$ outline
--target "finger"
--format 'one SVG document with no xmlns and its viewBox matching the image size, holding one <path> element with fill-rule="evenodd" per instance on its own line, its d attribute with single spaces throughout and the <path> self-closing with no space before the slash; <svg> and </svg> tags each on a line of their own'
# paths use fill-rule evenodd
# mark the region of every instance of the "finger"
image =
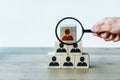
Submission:
<svg viewBox="0 0 120 80">
<path fill-rule="evenodd" d="M 106 18 L 103 19 L 99 21 L 99 22 L 94 25 L 96 26 L 101 26 L 105 24 L 105 22 Z"/>
<path fill-rule="evenodd" d="M 99 38 L 99 33 L 93 33 L 94 36 L 98 36 Z"/>
<path fill-rule="evenodd" d="M 105 24 L 105 19 L 103 19 L 101 20 L 94 25 L 93 26 L 91 30 L 93 32 L 98 32 L 99 30 L 99 26 L 101 26 Z"/>
<path fill-rule="evenodd" d="M 114 39 L 113 41 L 116 42 L 120 40 L 120 35 L 118 34 Z"/>
<path fill-rule="evenodd" d="M 106 25 L 107 19 L 108 18 L 106 18 L 102 20 L 96 24 L 95 24 L 91 30 L 94 32 L 109 32 L 110 31 L 110 27 L 107 23 Z"/>
<path fill-rule="evenodd" d="M 111 41 L 115 39 L 116 35 L 117 34 L 110 34 L 110 36 L 106 39 L 104 40 L 108 41 Z"/>
<path fill-rule="evenodd" d="M 109 38 L 110 34 L 109 32 L 103 32 L 105 33 L 100 33 L 100 35 L 99 36 L 104 39 L 105 39 Z"/>
<path fill-rule="evenodd" d="M 105 21 L 105 19 L 103 19 L 94 25 L 93 26 L 91 29 L 92 32 L 98 32 L 99 30 L 99 26 L 100 26 L 104 25 Z"/>
</svg>

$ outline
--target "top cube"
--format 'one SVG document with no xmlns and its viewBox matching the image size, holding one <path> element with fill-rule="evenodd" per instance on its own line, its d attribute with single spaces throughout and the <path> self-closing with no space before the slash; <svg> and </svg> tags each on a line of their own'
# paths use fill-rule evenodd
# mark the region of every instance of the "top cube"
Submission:
<svg viewBox="0 0 120 80">
<path fill-rule="evenodd" d="M 62 26 L 60 29 L 60 37 L 61 41 L 65 42 L 66 43 L 71 43 L 76 42 L 76 32 L 77 34 L 76 30 L 76 26 Z"/>
</svg>

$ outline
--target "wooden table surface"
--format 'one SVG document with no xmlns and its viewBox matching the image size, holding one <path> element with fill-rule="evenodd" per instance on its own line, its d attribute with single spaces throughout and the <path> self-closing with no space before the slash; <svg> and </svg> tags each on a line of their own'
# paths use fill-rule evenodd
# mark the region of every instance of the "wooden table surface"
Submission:
<svg viewBox="0 0 120 80">
<path fill-rule="evenodd" d="M 120 48 L 84 48 L 83 50 L 84 52 L 88 52 L 90 55 L 90 69 L 88 70 L 70 69 L 48 69 L 47 66 L 47 53 L 55 50 L 52 48 L 0 48 L 0 80 L 120 80 Z"/>
</svg>

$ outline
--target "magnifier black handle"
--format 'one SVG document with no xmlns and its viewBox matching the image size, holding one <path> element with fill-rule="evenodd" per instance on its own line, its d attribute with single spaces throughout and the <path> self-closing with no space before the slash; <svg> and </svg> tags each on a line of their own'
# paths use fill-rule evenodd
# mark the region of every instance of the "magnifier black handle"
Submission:
<svg viewBox="0 0 120 80">
<path fill-rule="evenodd" d="M 94 33 L 89 29 L 85 29 L 87 30 L 84 30 L 85 33 Z M 103 32 L 99 32 L 99 34 L 101 34 L 105 33 L 104 30 Z"/>
<path fill-rule="evenodd" d="M 93 32 L 89 29 L 85 29 L 87 30 L 85 30 L 83 31 L 87 33 L 91 33 Z"/>
</svg>

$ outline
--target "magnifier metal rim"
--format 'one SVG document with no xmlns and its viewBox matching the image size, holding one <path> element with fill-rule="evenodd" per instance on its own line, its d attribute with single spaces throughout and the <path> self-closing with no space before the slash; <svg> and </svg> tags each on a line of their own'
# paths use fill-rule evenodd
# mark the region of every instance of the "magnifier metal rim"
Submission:
<svg viewBox="0 0 120 80">
<path fill-rule="evenodd" d="M 57 23 L 55 30 L 55 33 L 58 40 L 62 43 L 68 45 L 72 45 L 79 42 L 82 38 L 84 33 L 84 29 L 80 21 L 77 19 L 73 17 L 66 17 L 62 19 Z M 67 20 L 65 19 L 72 19 L 78 22 L 80 25 L 82 29 L 82 33 L 80 38 L 75 42 L 71 43 L 66 43 L 61 40 L 58 36 L 57 31 L 59 25 L 63 20 Z"/>
</svg>

